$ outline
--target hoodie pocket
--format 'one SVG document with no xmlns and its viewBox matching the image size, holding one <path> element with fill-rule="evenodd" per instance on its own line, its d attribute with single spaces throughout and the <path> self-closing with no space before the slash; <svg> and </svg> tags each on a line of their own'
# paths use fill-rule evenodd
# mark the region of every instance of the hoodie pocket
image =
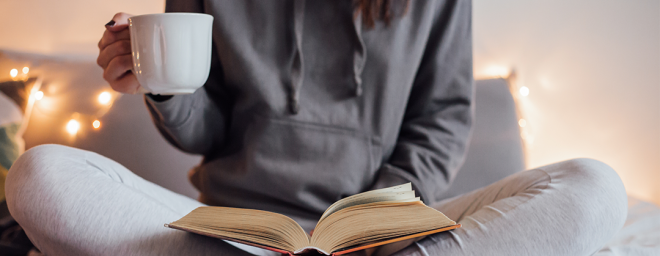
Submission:
<svg viewBox="0 0 660 256">
<path fill-rule="evenodd" d="M 345 196 L 361 192 L 369 187 L 373 181 L 376 169 L 380 160 L 380 148 L 379 143 L 366 134 L 354 130 L 266 117 L 256 117 L 245 132 L 242 149 L 239 154 L 214 160 L 205 167 L 206 178 L 214 184 L 208 184 L 202 193 L 213 198 L 217 202 L 223 205 L 271 210 L 291 215 L 306 216 L 314 216 L 320 214 L 331 204 Z"/>
</svg>

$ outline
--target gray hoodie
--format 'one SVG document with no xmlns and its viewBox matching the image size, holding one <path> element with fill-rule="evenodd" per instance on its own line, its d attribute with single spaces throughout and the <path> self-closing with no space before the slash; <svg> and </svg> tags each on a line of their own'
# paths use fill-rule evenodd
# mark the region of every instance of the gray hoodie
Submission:
<svg viewBox="0 0 660 256">
<path fill-rule="evenodd" d="M 190 171 L 190 180 L 201 193 L 200 201 L 212 205 L 260 209 L 282 213 L 299 222 L 305 230 L 310 230 L 327 207 L 341 198 L 371 189 L 411 182 L 426 204 L 439 200 L 455 176 L 464 155 L 472 121 L 472 83 L 471 1 L 467 0 L 412 1 L 405 16 L 395 19 L 388 26 L 379 21 L 374 28 L 363 27 L 361 17 L 353 18 L 352 0 L 289 0 L 285 1 L 221 0 L 167 0 L 167 12 L 203 12 L 215 16 L 213 32 L 214 49 L 210 75 L 204 87 L 189 95 L 179 95 L 161 102 L 146 96 L 147 105 L 159 130 L 168 141 L 183 151 L 204 156 L 204 161 Z"/>
</svg>

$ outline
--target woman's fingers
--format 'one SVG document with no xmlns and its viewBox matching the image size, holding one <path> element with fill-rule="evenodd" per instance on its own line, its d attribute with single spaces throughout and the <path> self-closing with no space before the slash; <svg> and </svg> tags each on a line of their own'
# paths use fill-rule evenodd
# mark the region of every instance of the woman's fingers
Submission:
<svg viewBox="0 0 660 256">
<path fill-rule="evenodd" d="M 126 73 L 120 78 L 114 82 L 110 84 L 113 89 L 114 90 L 119 92 L 131 94 L 137 94 L 140 87 L 140 86 L 137 80 L 137 79 L 133 73 L 129 71 L 129 72 Z"/>
<path fill-rule="evenodd" d="M 132 68 L 132 58 L 130 54 L 120 55 L 115 57 L 111 59 L 108 65 L 104 70 L 103 78 L 107 81 L 111 82 L 120 78 L 121 76 Z"/>
<path fill-rule="evenodd" d="M 108 46 L 99 53 L 97 60 L 97 64 L 104 69 L 106 69 L 112 59 L 118 56 L 129 54 L 131 54 L 131 44 L 129 40 L 121 40 L 113 43 Z"/>
<path fill-rule="evenodd" d="M 102 51 L 103 50 L 110 45 L 118 41 L 123 40 L 130 40 L 130 34 L 128 29 L 124 28 L 123 30 L 118 30 L 120 31 L 114 32 L 106 29 L 103 35 L 98 44 L 98 48 Z"/>
<path fill-rule="evenodd" d="M 128 18 L 133 15 L 123 13 L 116 13 L 110 22 L 105 25 L 106 29 L 98 44 L 98 47 L 100 51 L 97 60 L 97 64 L 104 69 L 103 77 L 110 85 L 113 89 L 119 92 L 133 94 L 137 92 L 140 86 L 135 76 L 131 71 L 133 63 L 132 62 L 130 37 L 130 33 L 128 27 Z"/>
<path fill-rule="evenodd" d="M 128 26 L 128 18 L 132 17 L 132 15 L 121 12 L 114 15 L 111 21 L 105 25 L 106 29 L 101 39 L 98 44 L 98 49 L 102 50 L 111 44 L 117 41 L 122 40 L 130 40 L 130 36 Z"/>
<path fill-rule="evenodd" d="M 133 15 L 128 14 L 121 12 L 119 12 L 114 15 L 111 21 L 107 24 L 106 25 L 107 30 L 111 31 L 112 32 L 117 32 L 127 28 L 128 24 L 128 18 L 132 17 Z"/>
<path fill-rule="evenodd" d="M 119 92 L 126 93 L 136 93 L 139 87 L 139 84 L 135 78 L 131 71 L 132 65 L 132 57 L 130 53 L 129 54 L 119 55 L 112 58 L 107 66 L 104 70 L 103 78 L 110 83 L 111 87 L 115 90 Z"/>
</svg>

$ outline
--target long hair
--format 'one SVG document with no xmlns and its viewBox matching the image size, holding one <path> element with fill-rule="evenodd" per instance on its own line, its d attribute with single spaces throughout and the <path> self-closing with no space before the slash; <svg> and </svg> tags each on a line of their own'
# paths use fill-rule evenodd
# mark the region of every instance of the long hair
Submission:
<svg viewBox="0 0 660 256">
<path fill-rule="evenodd" d="M 361 12 L 362 16 L 362 23 L 368 28 L 373 28 L 377 20 L 381 20 L 388 26 L 392 20 L 397 17 L 404 16 L 407 12 L 410 0 L 353 0 L 354 20 Z"/>
</svg>

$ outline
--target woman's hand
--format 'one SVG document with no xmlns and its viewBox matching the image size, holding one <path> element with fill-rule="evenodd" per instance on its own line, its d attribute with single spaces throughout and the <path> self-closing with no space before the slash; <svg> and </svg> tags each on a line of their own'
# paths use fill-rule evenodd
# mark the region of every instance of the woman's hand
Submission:
<svg viewBox="0 0 660 256">
<path fill-rule="evenodd" d="M 130 36 L 128 26 L 128 19 L 131 15 L 124 13 L 116 13 L 111 21 L 106 24 L 106 30 L 98 44 L 100 52 L 96 62 L 104 71 L 103 77 L 115 91 L 126 93 L 135 94 L 138 90 L 140 86 L 135 76 L 131 71 L 132 67 L 132 62 Z"/>
</svg>

